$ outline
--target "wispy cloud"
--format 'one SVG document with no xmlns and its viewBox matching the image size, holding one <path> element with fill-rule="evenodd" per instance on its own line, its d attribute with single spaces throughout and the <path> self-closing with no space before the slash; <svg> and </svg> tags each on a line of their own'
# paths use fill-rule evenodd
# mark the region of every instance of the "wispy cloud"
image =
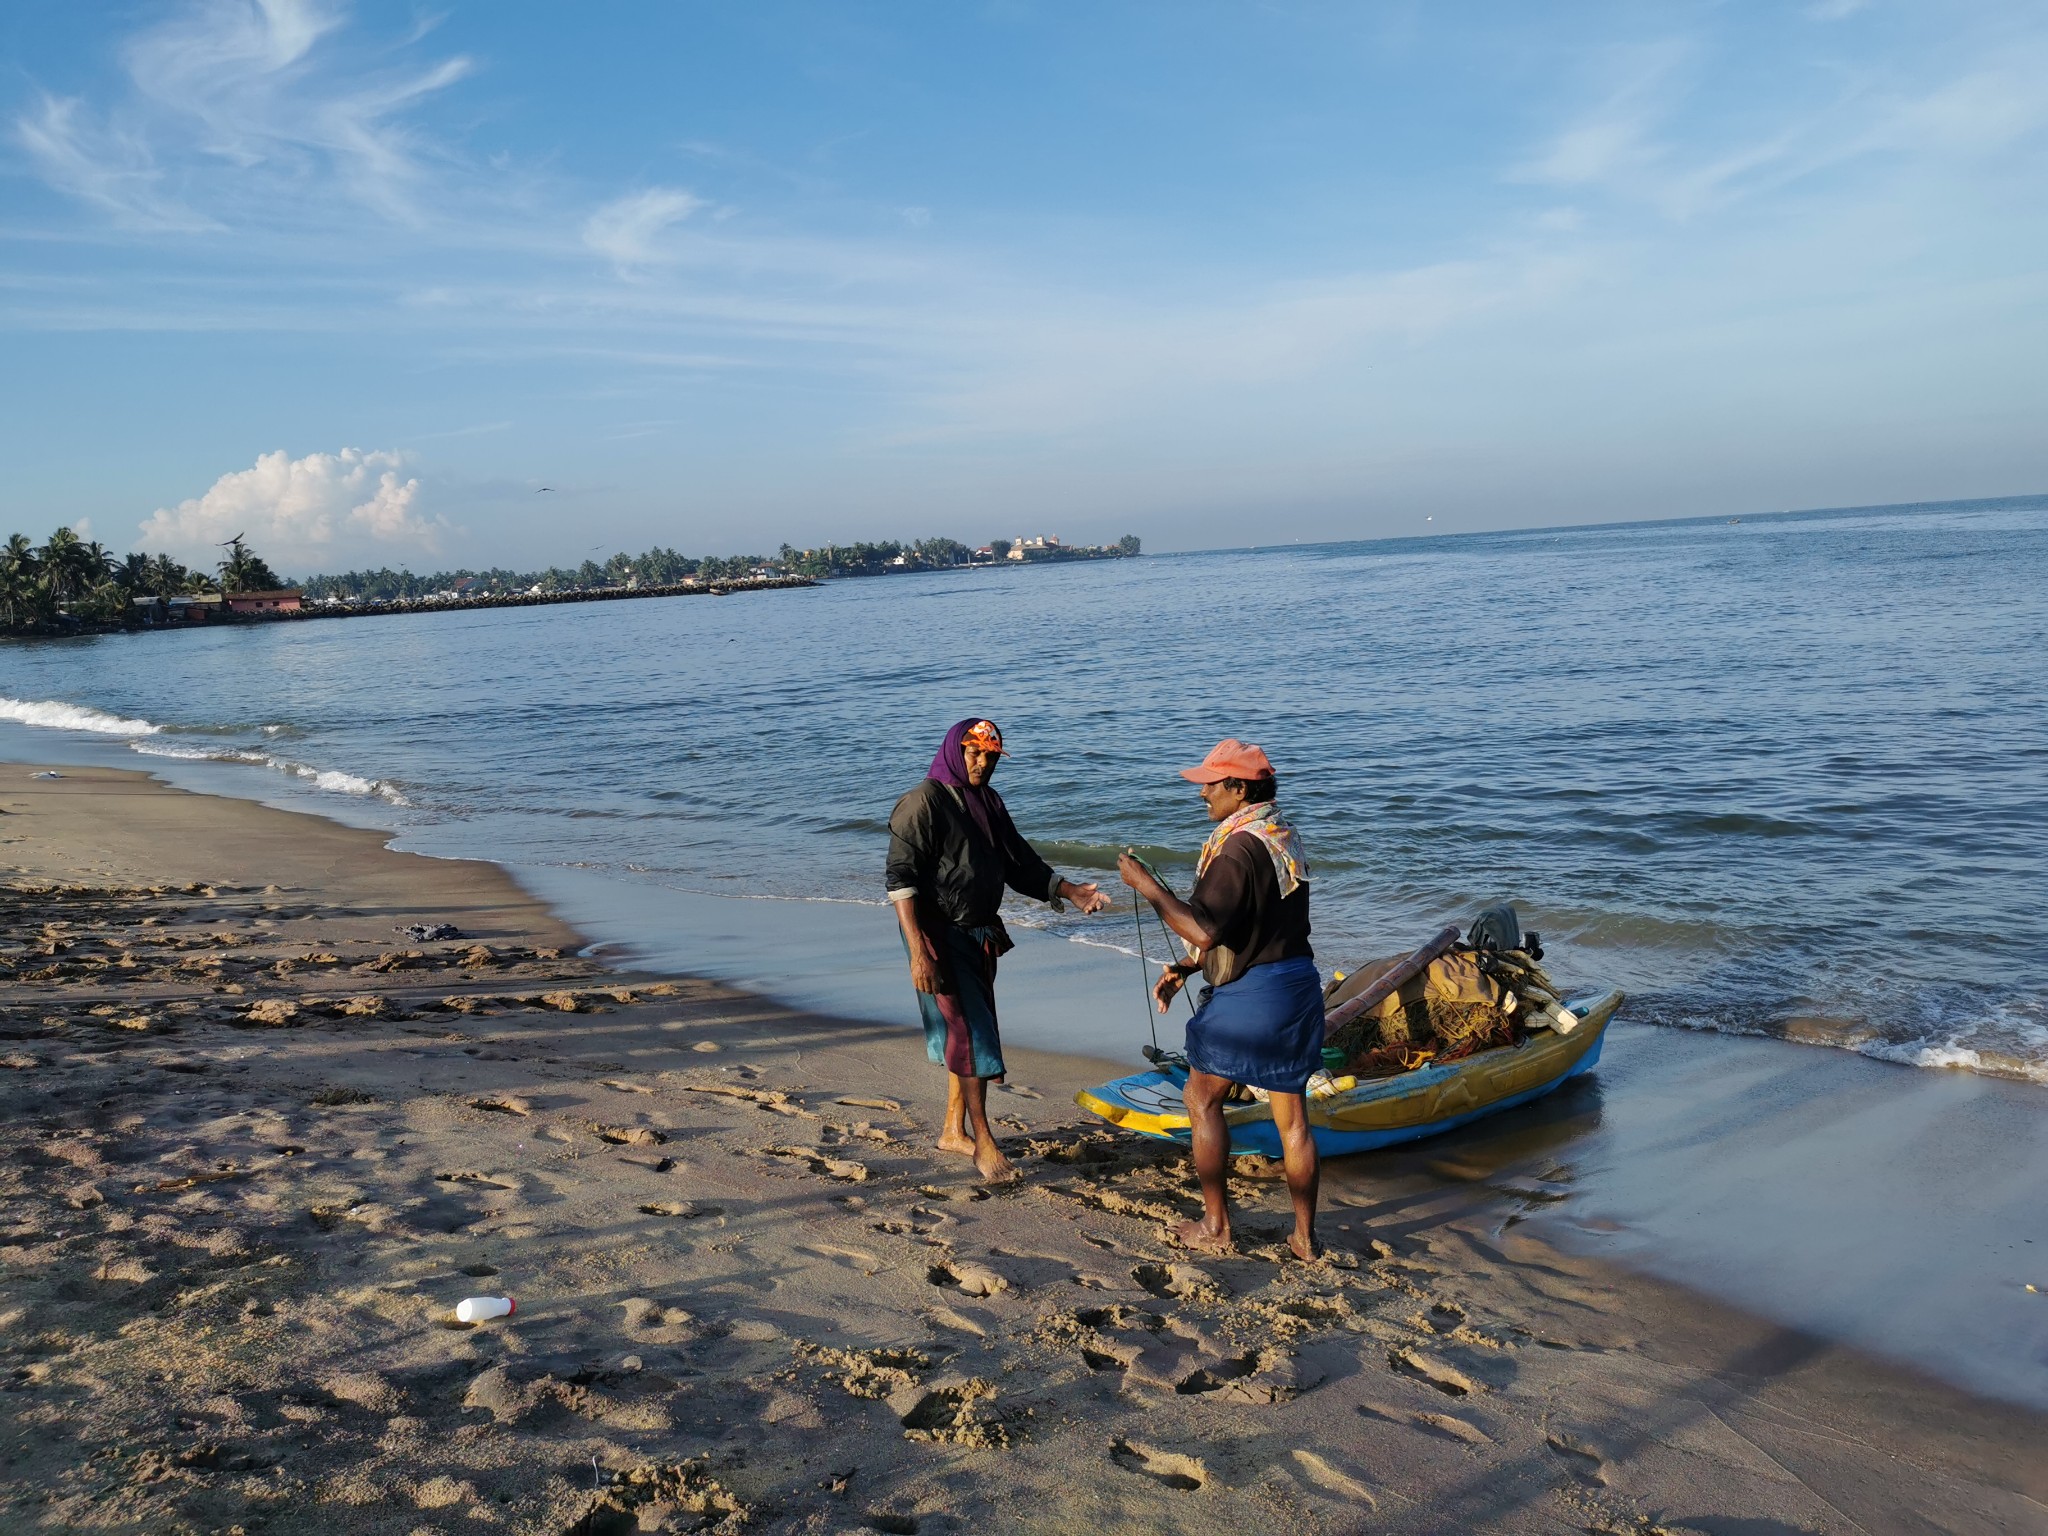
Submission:
<svg viewBox="0 0 2048 1536">
<path fill-rule="evenodd" d="M 422 442 L 465 438 L 492 435 L 509 431 L 514 423 L 509 420 L 500 420 L 457 428 L 413 434 L 407 441 Z"/>
<path fill-rule="evenodd" d="M 468 75 L 471 61 L 456 56 L 402 71 L 351 69 L 319 52 L 344 27 L 344 12 L 312 0 L 199 0 L 134 37 L 120 51 L 132 93 L 112 115 L 95 119 L 80 102 L 49 96 L 14 120 L 15 137 L 53 188 L 104 208 L 130 227 L 168 231 L 209 231 L 236 224 L 242 211 L 276 204 L 283 189 L 336 181 L 354 201 L 390 219 L 416 220 L 426 171 L 418 142 L 403 122 L 406 111 Z M 183 197 L 169 197 L 159 165 L 168 158 L 182 162 Z"/>
<path fill-rule="evenodd" d="M 1634 178 L 1648 172 L 1666 153 L 1653 137 L 1656 126 L 1667 105 L 1674 81 L 1691 50 L 1684 40 L 1672 39 L 1611 51 L 1601 72 L 1608 77 L 1595 105 L 1581 113 L 1509 173 L 1513 179 L 1546 185 L 1574 187 Z"/>
<path fill-rule="evenodd" d="M 584 224 L 582 235 L 585 245 L 624 269 L 644 264 L 658 257 L 657 242 L 662 233 L 706 206 L 706 201 L 686 190 L 672 187 L 656 187 L 616 199 L 594 212 Z"/>
<path fill-rule="evenodd" d="M 86 106 L 78 100 L 44 95 L 36 106 L 16 117 L 13 135 L 50 186 L 100 209 L 120 225 L 141 231 L 194 232 L 219 229 L 221 225 L 170 196 L 164 191 L 164 177 L 147 142 L 141 135 L 91 120 Z"/>
<path fill-rule="evenodd" d="M 1596 104 L 1577 114 L 1507 170 L 1509 180 L 1606 195 L 1681 222 L 1860 163 L 1881 159 L 1910 162 L 1961 161 L 2006 150 L 2048 125 L 2048 95 L 2038 88 L 2048 59 L 2041 35 L 2002 38 L 1996 63 L 1973 58 L 1942 80 L 1913 79 L 1895 65 L 1888 77 L 1866 69 L 1830 71 L 1825 95 L 1808 89 L 1773 113 L 1755 101 L 1731 111 L 1724 82 L 1703 80 L 1702 49 L 1689 39 L 1672 39 L 1609 53 L 1601 70 Z"/>
</svg>

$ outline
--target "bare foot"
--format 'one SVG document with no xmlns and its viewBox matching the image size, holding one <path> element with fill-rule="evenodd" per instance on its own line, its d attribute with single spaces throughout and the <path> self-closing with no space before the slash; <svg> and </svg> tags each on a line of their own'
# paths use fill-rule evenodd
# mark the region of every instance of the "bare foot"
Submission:
<svg viewBox="0 0 2048 1536">
<path fill-rule="evenodd" d="M 970 1148 L 974 1155 L 975 1164 L 985 1184 L 1003 1184 L 1015 1181 L 1019 1176 L 1018 1171 L 1001 1152 L 992 1144 L 984 1149 Z"/>
<path fill-rule="evenodd" d="M 963 1134 L 956 1128 L 951 1128 L 941 1135 L 937 1144 L 939 1149 L 943 1151 L 973 1157 L 978 1153 L 974 1139 Z"/>
<path fill-rule="evenodd" d="M 1321 1259 L 1324 1254 L 1323 1246 L 1312 1237 L 1306 1237 L 1296 1232 L 1288 1237 L 1288 1247 L 1296 1256 L 1306 1262 L 1313 1262 Z"/>
<path fill-rule="evenodd" d="M 1176 1223 L 1170 1230 L 1170 1237 L 1182 1246 L 1197 1251 L 1222 1255 L 1234 1252 L 1233 1240 L 1227 1229 L 1220 1234 L 1214 1233 L 1198 1220 Z"/>
</svg>

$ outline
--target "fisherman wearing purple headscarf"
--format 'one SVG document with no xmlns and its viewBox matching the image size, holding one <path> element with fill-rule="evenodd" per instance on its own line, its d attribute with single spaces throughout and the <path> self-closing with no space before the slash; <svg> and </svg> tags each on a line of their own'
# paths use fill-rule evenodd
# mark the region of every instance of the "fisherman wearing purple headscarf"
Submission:
<svg viewBox="0 0 2048 1536">
<path fill-rule="evenodd" d="M 1005 1075 L 993 991 L 998 957 L 1013 947 L 998 913 L 1005 888 L 1054 905 L 1069 899 L 1084 913 L 1100 911 L 1109 900 L 1093 883 L 1074 884 L 1055 873 L 1020 834 L 990 780 L 1004 751 L 999 730 L 987 719 L 967 719 L 951 728 L 933 760 L 927 778 L 900 799 L 891 815 L 886 881 L 907 953 L 931 1062 L 944 1064 L 951 1075 L 941 1149 L 972 1156 L 984 1179 L 995 1183 L 1016 1177 L 989 1131 L 986 1113 L 987 1082 Z"/>
</svg>

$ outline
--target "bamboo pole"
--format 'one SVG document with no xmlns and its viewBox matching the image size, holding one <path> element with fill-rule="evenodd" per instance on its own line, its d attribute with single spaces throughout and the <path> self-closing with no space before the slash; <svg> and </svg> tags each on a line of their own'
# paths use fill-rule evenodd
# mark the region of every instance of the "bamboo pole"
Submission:
<svg viewBox="0 0 2048 1536">
<path fill-rule="evenodd" d="M 1327 1014 L 1325 1020 L 1325 1037 L 1376 1005 L 1427 968 L 1433 961 L 1449 951 L 1459 938 L 1460 929 L 1453 925 L 1445 928 L 1358 994 Z"/>
</svg>

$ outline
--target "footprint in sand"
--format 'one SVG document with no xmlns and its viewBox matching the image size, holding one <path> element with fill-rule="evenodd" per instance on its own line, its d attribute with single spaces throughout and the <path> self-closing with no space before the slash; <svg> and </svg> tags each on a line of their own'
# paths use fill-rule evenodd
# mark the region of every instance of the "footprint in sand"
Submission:
<svg viewBox="0 0 2048 1536">
<path fill-rule="evenodd" d="M 787 1146 L 773 1146 L 758 1149 L 762 1155 L 789 1159 L 801 1162 L 814 1174 L 840 1181 L 861 1182 L 870 1178 L 870 1171 L 866 1165 L 850 1160 L 830 1157 L 803 1148 Z"/>
<path fill-rule="evenodd" d="M 523 1097 L 514 1095 L 496 1099 L 480 1098 L 469 1101 L 469 1107 L 481 1111 L 523 1117 L 530 1116 L 534 1110 L 532 1104 Z"/>
<path fill-rule="evenodd" d="M 624 1127 L 593 1123 L 590 1130 L 601 1140 L 610 1145 L 645 1147 L 666 1144 L 667 1138 L 665 1134 L 650 1127 Z"/>
<path fill-rule="evenodd" d="M 1120 1436 L 1111 1441 L 1110 1456 L 1113 1463 L 1127 1471 L 1149 1477 L 1167 1487 L 1183 1491 L 1198 1490 L 1205 1486 L 1209 1475 L 1204 1464 L 1199 1458 L 1159 1449 Z"/>
<path fill-rule="evenodd" d="M 690 1200 L 644 1203 L 638 1209 L 643 1214 L 681 1220 L 689 1220 L 713 1217 L 723 1214 L 723 1208 L 714 1206 L 701 1206 Z"/>
<path fill-rule="evenodd" d="M 886 1145 L 898 1144 L 899 1138 L 885 1128 L 877 1127 L 864 1120 L 846 1126 L 826 1121 L 821 1127 L 821 1139 L 829 1142 L 835 1139 L 842 1141 L 867 1140 Z"/>
<path fill-rule="evenodd" d="M 459 1170 L 438 1173 L 434 1176 L 437 1182 L 460 1183 L 473 1183 L 496 1189 L 511 1191 L 519 1189 L 520 1184 L 472 1170 Z"/>
<path fill-rule="evenodd" d="M 1566 1462 L 1576 1476 L 1586 1482 L 1599 1486 L 1605 1486 L 1604 1455 L 1595 1447 L 1566 1433 L 1552 1432 L 1546 1435 L 1546 1443 L 1550 1449 Z"/>
<path fill-rule="evenodd" d="M 1402 1427 L 1418 1428 L 1428 1433 L 1474 1446 L 1494 1444 L 1492 1437 L 1472 1422 L 1448 1413 L 1410 1412 L 1391 1406 L 1366 1403 L 1357 1406 L 1359 1414 Z"/>
<path fill-rule="evenodd" d="M 922 1206 L 913 1206 L 899 1218 L 887 1218 L 870 1223 L 871 1229 L 888 1235 L 920 1239 L 931 1246 L 943 1248 L 952 1246 L 949 1240 L 933 1235 L 946 1225 L 958 1225 L 957 1218 L 930 1210 Z"/>
<path fill-rule="evenodd" d="M 1000 1449 L 1009 1445 L 1009 1430 L 991 1413 L 997 1390 L 984 1380 L 972 1379 L 961 1382 L 936 1384 L 921 1392 L 913 1391 L 891 1401 L 898 1409 L 906 1440 L 956 1444 L 972 1449 Z"/>
<path fill-rule="evenodd" d="M 1345 1472 L 1329 1460 L 1309 1450 L 1297 1449 L 1290 1454 L 1305 1480 L 1322 1491 L 1372 1507 L 1377 1503 L 1367 1485 L 1357 1478 Z"/>
<path fill-rule="evenodd" d="M 1423 1413 L 1415 1416 L 1415 1422 L 1426 1429 L 1471 1445 L 1488 1445 L 1492 1443 L 1491 1437 L 1473 1423 L 1454 1415 L 1442 1413 Z"/>
<path fill-rule="evenodd" d="M 1143 1309 L 1121 1304 L 1114 1304 L 1106 1307 L 1080 1309 L 1075 1314 L 1076 1321 L 1086 1327 L 1096 1329 L 1140 1329 L 1155 1333 L 1165 1327 L 1165 1318 Z"/>
<path fill-rule="evenodd" d="M 1389 1356 L 1389 1365 L 1397 1371 L 1417 1377 L 1447 1395 L 1462 1397 L 1477 1391 L 1477 1387 L 1473 1380 L 1446 1363 L 1410 1350 L 1393 1350 Z"/>
<path fill-rule="evenodd" d="M 886 1267 L 879 1257 L 861 1250 L 828 1244 L 795 1245 L 795 1251 L 871 1276 L 879 1273 Z"/>
<path fill-rule="evenodd" d="M 1145 1263 L 1134 1267 L 1131 1273 L 1133 1281 L 1142 1289 L 1157 1297 L 1171 1297 L 1187 1301 L 1202 1302 L 1223 1301 L 1227 1294 L 1208 1274 L 1192 1266 L 1173 1264 Z"/>
<path fill-rule="evenodd" d="M 988 1297 L 1009 1289 L 1009 1281 L 985 1265 L 947 1260 L 934 1264 L 927 1269 L 926 1278 L 934 1286 L 955 1288 L 969 1296 Z"/>
<path fill-rule="evenodd" d="M 623 1330 L 631 1341 L 647 1343 L 675 1343 L 694 1338 L 698 1332 L 693 1313 L 646 1297 L 628 1297 L 617 1304 L 623 1311 Z"/>
<path fill-rule="evenodd" d="M 865 1108 L 895 1113 L 900 1113 L 903 1107 L 901 1103 L 893 1099 L 880 1097 L 843 1096 L 833 1100 L 837 1105 Z"/>
<path fill-rule="evenodd" d="M 814 1113 L 806 1109 L 788 1093 L 782 1090 L 762 1090 L 726 1084 L 683 1084 L 685 1091 L 731 1098 L 749 1103 L 761 1109 L 791 1117 L 817 1118 Z"/>
</svg>

